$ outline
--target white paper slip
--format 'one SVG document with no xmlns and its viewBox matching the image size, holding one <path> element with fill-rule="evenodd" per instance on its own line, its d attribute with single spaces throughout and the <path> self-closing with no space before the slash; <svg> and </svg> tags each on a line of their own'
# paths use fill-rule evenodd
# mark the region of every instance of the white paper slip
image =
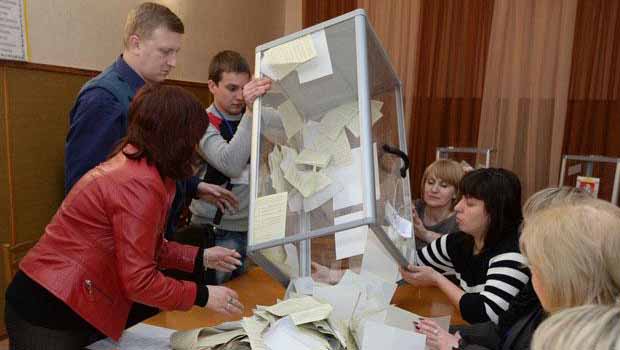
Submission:
<svg viewBox="0 0 620 350">
<path fill-rule="evenodd" d="M 329 303 L 334 306 L 332 313 L 332 317 L 336 320 L 345 322 L 348 325 L 350 319 L 353 313 L 356 303 L 363 291 L 357 286 L 353 285 L 345 285 L 343 286 L 337 285 L 335 286 L 314 287 L 314 296 L 318 299 Z"/>
<path fill-rule="evenodd" d="M 304 296 L 306 297 L 288 299 L 273 305 L 264 307 L 265 310 L 277 316 L 282 317 L 287 316 L 293 313 L 299 312 L 314 308 L 322 305 L 323 304 L 310 296 Z"/>
<path fill-rule="evenodd" d="M 344 187 L 338 182 L 333 181 L 325 188 L 315 193 L 307 198 L 303 198 L 303 208 L 305 212 L 309 212 L 321 206 L 334 197 L 335 194 L 343 190 Z"/>
<path fill-rule="evenodd" d="M 255 204 L 253 222 L 253 232 L 251 232 L 252 244 L 257 244 L 273 240 L 284 238 L 285 234 L 288 192 L 283 192 L 276 194 L 260 197 L 256 200 Z"/>
<path fill-rule="evenodd" d="M 339 106 L 326 112 L 320 122 L 322 133 L 328 136 L 332 140 L 336 140 L 338 136 L 349 122 L 357 113 L 357 102 L 351 102 Z"/>
<path fill-rule="evenodd" d="M 324 29 L 311 34 L 312 39 L 316 52 L 316 56 L 308 61 L 296 67 L 298 74 L 300 84 L 301 84 L 333 74 L 333 70 L 328 46 Z"/>
<path fill-rule="evenodd" d="M 364 253 L 367 239 L 368 229 L 367 225 L 361 226 L 346 230 L 337 232 L 335 234 L 335 241 L 336 259 L 338 260 L 362 254 Z M 354 213 L 336 217 L 334 219 L 334 224 L 337 225 L 364 219 L 364 211 L 360 211 Z"/>
<path fill-rule="evenodd" d="M 270 49 L 265 52 L 261 61 L 261 71 L 270 77 L 275 80 L 281 80 L 295 69 L 298 65 L 311 59 L 316 56 L 316 52 L 312 38 L 308 35 L 292 41 L 291 41 Z"/>
<path fill-rule="evenodd" d="M 375 100 L 371 100 L 371 112 L 372 126 L 379 120 L 380 120 L 383 115 L 381 112 L 381 109 L 383 105 L 382 101 Z M 356 112 L 354 117 L 349 120 L 346 126 L 349 130 L 355 137 L 359 137 L 360 124 L 359 111 L 356 104 Z"/>
<path fill-rule="evenodd" d="M 263 334 L 263 338 L 265 345 L 267 345 L 270 350 L 288 350 L 292 349 L 299 350 L 326 350 L 330 347 L 326 340 L 310 331 L 296 326 L 288 316 L 279 320 Z"/>
<path fill-rule="evenodd" d="M 286 135 L 288 139 L 292 138 L 297 132 L 303 128 L 303 119 L 296 108 L 293 104 L 291 100 L 287 100 L 278 107 L 278 110 Z"/>
<path fill-rule="evenodd" d="M 304 198 L 307 198 L 328 186 L 332 181 L 330 177 L 321 172 L 307 171 L 301 171 L 296 169 L 296 166 L 292 165 L 286 170 L 284 176 L 287 181 L 301 193 Z"/>
<path fill-rule="evenodd" d="M 387 221 L 392 227 L 395 231 L 399 233 L 402 237 L 407 238 L 412 238 L 412 233 L 413 227 L 412 222 L 400 216 L 390 203 L 391 202 L 386 201 L 385 208 L 385 217 Z"/>
<path fill-rule="evenodd" d="M 331 156 L 330 154 L 322 153 L 315 151 L 311 149 L 303 149 L 295 160 L 296 165 L 297 164 L 314 166 L 322 168 L 326 167 L 329 163 Z"/>
<path fill-rule="evenodd" d="M 94 350 L 110 350 L 114 349 L 129 350 L 145 350 L 149 349 L 156 350 L 170 350 L 170 337 L 176 330 L 154 326 L 143 323 L 139 323 L 134 326 L 124 331 L 120 340 L 118 343 L 109 338 L 101 340 L 88 346 L 87 349 Z"/>
<path fill-rule="evenodd" d="M 334 140 L 331 139 L 324 134 L 321 125 L 318 123 L 310 120 L 303 129 L 302 132 L 304 147 L 314 150 L 321 153 L 330 154 L 332 157 L 332 164 L 338 166 L 346 166 L 351 164 L 352 160 L 351 148 L 346 133 L 340 133 L 338 137 Z"/>
<path fill-rule="evenodd" d="M 394 327 L 389 326 L 375 321 L 370 320 L 364 323 L 363 338 L 360 350 L 390 349 L 391 350 L 425 350 L 426 337 L 424 335 Z"/>
<path fill-rule="evenodd" d="M 362 273 L 369 272 L 383 279 L 388 282 L 394 283 L 400 279 L 399 267 L 387 250 L 375 235 L 372 229 L 369 229 L 368 239 L 367 241 L 365 253 L 363 257 L 361 269 Z"/>
<path fill-rule="evenodd" d="M 335 181 L 339 181 L 343 185 L 344 189 L 334 196 L 334 210 L 340 209 L 362 204 L 362 192 L 364 188 L 362 181 L 362 172 L 361 149 L 359 147 L 351 150 L 352 158 L 352 162 L 349 166 L 339 167 L 330 167 L 326 169 L 328 176 Z M 376 142 L 373 146 L 375 182 L 375 196 L 378 201 L 380 197 L 380 186 L 378 168 Z"/>
<path fill-rule="evenodd" d="M 270 174 L 271 184 L 276 193 L 285 192 L 288 190 L 288 185 L 285 179 L 280 165 L 282 161 L 282 154 L 279 149 L 279 145 L 275 145 L 272 151 L 268 156 L 268 162 L 270 170 Z"/>
</svg>

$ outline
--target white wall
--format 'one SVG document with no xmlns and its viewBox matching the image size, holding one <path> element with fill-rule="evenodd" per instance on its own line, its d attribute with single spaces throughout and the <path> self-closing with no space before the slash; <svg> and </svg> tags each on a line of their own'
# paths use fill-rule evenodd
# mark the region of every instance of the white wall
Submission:
<svg viewBox="0 0 620 350">
<path fill-rule="evenodd" d="M 253 64 L 255 47 L 301 28 L 301 0 L 156 0 L 172 9 L 184 21 L 185 31 L 182 49 L 179 55 L 177 67 L 169 77 L 172 79 L 201 82 L 206 82 L 208 78 L 207 68 L 210 58 L 218 51 L 228 49 L 239 51 Z M 112 62 L 121 51 L 121 42 L 123 27 L 128 11 L 143 1 L 137 0 L 27 0 L 31 62 L 87 69 L 102 70 Z"/>
</svg>

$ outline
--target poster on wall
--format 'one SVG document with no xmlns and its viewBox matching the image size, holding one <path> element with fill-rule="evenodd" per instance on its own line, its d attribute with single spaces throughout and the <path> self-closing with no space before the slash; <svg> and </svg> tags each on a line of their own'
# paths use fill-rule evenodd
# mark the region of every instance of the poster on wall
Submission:
<svg viewBox="0 0 620 350">
<path fill-rule="evenodd" d="M 23 61 L 28 60 L 27 19 L 26 15 L 25 0 L 0 0 L 0 59 L 19 60 Z"/>
<path fill-rule="evenodd" d="M 599 187 L 600 183 L 600 179 L 598 178 L 592 177 L 578 176 L 577 179 L 576 187 L 582 189 L 591 194 L 596 198 L 598 197 Z"/>
</svg>

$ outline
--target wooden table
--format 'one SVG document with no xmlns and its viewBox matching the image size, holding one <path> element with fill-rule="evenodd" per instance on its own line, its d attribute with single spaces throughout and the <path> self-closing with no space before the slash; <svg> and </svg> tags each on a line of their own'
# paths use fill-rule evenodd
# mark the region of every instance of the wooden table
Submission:
<svg viewBox="0 0 620 350">
<path fill-rule="evenodd" d="M 422 316 L 429 317 L 452 315 L 451 324 L 457 324 L 464 323 L 457 308 L 452 305 L 444 294 L 438 288 L 417 288 L 410 285 L 403 285 L 398 288 L 392 301 L 394 305 Z M 239 298 L 245 307 L 244 316 L 251 316 L 256 305 L 271 305 L 275 303 L 277 298 L 283 298 L 285 289 L 259 267 L 252 267 L 242 276 L 224 284 L 233 289 L 239 294 Z M 201 307 L 194 307 L 190 310 L 185 312 L 179 311 L 164 311 L 144 322 L 156 326 L 180 330 L 184 330 L 207 326 L 213 326 L 226 321 L 238 320 L 238 318 L 228 317 L 215 313 Z"/>
</svg>

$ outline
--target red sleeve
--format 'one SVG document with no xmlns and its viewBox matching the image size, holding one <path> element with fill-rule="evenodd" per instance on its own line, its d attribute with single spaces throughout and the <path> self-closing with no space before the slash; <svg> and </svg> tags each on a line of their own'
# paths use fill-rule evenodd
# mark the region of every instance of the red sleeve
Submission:
<svg viewBox="0 0 620 350">
<path fill-rule="evenodd" d="M 158 270 L 158 260 L 186 265 L 184 254 L 190 254 L 189 250 L 171 248 L 163 240 L 163 230 L 167 212 L 165 197 L 163 188 L 154 179 L 135 178 L 125 184 L 119 185 L 115 190 L 115 204 L 112 217 L 113 232 L 115 244 L 116 266 L 126 296 L 131 300 L 166 310 L 187 310 L 193 305 L 196 297 L 196 286 L 195 282 L 180 281 L 167 277 Z"/>
</svg>

